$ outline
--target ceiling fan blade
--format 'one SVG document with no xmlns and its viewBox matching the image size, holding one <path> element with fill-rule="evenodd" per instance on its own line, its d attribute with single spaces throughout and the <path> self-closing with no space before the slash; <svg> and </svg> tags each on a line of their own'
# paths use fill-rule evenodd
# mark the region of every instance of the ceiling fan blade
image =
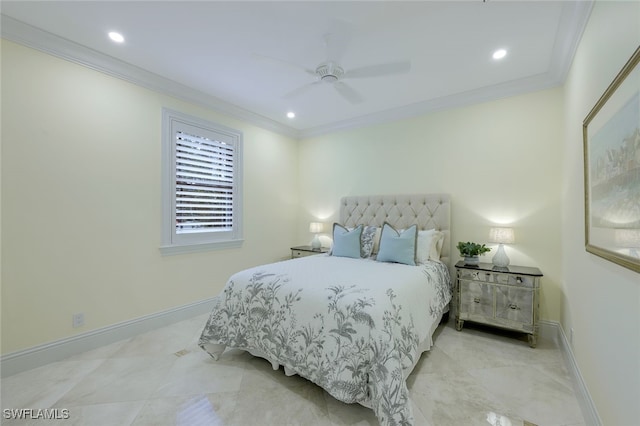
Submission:
<svg viewBox="0 0 640 426">
<path fill-rule="evenodd" d="M 324 36 L 324 40 L 326 48 L 326 62 L 340 62 L 352 37 L 352 27 L 348 22 L 338 19 L 334 19 L 331 24 L 328 32 Z"/>
<path fill-rule="evenodd" d="M 320 84 L 319 80 L 314 82 L 304 85 L 295 89 L 288 93 L 283 96 L 284 99 L 289 99 L 297 97 L 311 89 L 314 86 Z"/>
<path fill-rule="evenodd" d="M 365 78 L 378 77 L 390 75 L 407 73 L 411 68 L 411 62 L 407 61 L 397 62 L 373 65 L 358 68 L 345 72 L 343 78 Z"/>
<path fill-rule="evenodd" d="M 261 60 L 268 61 L 274 63 L 278 65 L 296 69 L 304 72 L 311 75 L 316 76 L 315 71 L 306 68 L 298 64 L 288 61 L 281 59 L 260 54 L 257 53 L 253 53 L 253 56 Z"/>
<path fill-rule="evenodd" d="M 339 81 L 334 83 L 333 82 L 333 86 L 339 94 L 352 104 L 358 104 L 363 102 L 363 99 L 358 92 L 357 92 L 352 88 L 348 85 Z"/>
</svg>

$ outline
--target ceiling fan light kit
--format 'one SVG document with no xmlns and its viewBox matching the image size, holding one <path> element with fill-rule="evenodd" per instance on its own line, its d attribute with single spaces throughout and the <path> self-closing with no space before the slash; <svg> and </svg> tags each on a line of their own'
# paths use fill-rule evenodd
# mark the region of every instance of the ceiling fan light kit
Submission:
<svg viewBox="0 0 640 426">
<path fill-rule="evenodd" d="M 344 70 L 334 62 L 329 62 L 321 64 L 317 67 L 315 72 L 319 76 L 320 80 L 326 83 L 333 83 L 339 80 L 342 75 L 344 74 Z"/>
</svg>

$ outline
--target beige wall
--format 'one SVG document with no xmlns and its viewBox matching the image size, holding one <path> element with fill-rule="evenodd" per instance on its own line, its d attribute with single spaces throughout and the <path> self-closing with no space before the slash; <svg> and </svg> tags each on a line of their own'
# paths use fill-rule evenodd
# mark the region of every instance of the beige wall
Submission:
<svg viewBox="0 0 640 426">
<path fill-rule="evenodd" d="M 302 141 L 300 145 L 300 197 L 301 205 L 299 229 L 302 234 L 314 216 L 330 223 L 337 218 L 338 199 L 345 195 L 435 192 L 445 192 L 452 195 L 452 242 L 467 241 L 487 242 L 489 229 L 494 223 L 507 223 L 515 228 L 516 244 L 506 248 L 513 264 L 537 266 L 545 273 L 542 286 L 541 318 L 559 321 L 561 297 L 560 240 L 560 211 L 562 124 L 562 98 L 560 89 L 552 89 L 468 107 L 434 113 L 416 118 L 317 137 Z M 492 253 L 484 258 L 490 262 Z M 453 258 L 458 259 L 456 249 Z"/>
<path fill-rule="evenodd" d="M 2 353 L 8 353 L 215 296 L 230 274 L 242 268 L 287 257 L 289 247 L 296 241 L 297 147 L 296 141 L 71 63 L 7 41 L 2 41 Z M 159 252 L 161 229 L 161 107 L 167 107 L 208 119 L 244 132 L 244 243 L 243 248 L 163 257 Z M 72 313 L 85 313 L 85 327 L 71 328 Z"/>
<path fill-rule="evenodd" d="M 561 322 L 566 333 L 574 328 L 573 351 L 579 367 L 604 425 L 636 425 L 640 420 L 640 309 L 640 275 L 586 252 L 584 248 L 584 202 L 582 121 L 640 43 L 640 2 L 596 2 L 565 85 L 565 132 L 562 200 L 563 279 L 566 295 L 563 301 Z"/>
</svg>

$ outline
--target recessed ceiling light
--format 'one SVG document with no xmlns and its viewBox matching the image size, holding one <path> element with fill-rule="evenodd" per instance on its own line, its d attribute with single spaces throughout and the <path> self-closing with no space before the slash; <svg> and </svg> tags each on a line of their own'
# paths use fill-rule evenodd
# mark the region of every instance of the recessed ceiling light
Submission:
<svg viewBox="0 0 640 426">
<path fill-rule="evenodd" d="M 294 112 L 288 112 L 287 115 L 287 117 L 291 119 L 295 118 L 295 116 L 296 116 Z"/>
<path fill-rule="evenodd" d="M 505 57 L 507 53 L 508 52 L 504 49 L 497 49 L 493 54 L 493 58 L 496 59 L 501 59 Z"/>
<path fill-rule="evenodd" d="M 109 38 L 115 42 L 120 43 L 124 42 L 124 36 L 117 32 L 109 32 L 108 34 Z"/>
</svg>

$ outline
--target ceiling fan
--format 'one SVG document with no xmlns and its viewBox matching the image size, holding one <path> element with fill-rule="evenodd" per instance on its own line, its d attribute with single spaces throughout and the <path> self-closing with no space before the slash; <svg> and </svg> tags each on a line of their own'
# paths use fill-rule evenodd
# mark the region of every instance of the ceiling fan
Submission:
<svg viewBox="0 0 640 426">
<path fill-rule="evenodd" d="M 397 62 L 373 65 L 345 71 L 337 62 L 333 61 L 322 62 L 314 71 L 304 70 L 309 74 L 314 76 L 316 80 L 300 87 L 284 95 L 285 99 L 293 98 L 298 96 L 312 88 L 319 85 L 330 85 L 344 98 L 352 104 L 357 104 L 363 102 L 362 96 L 354 89 L 342 80 L 349 80 L 347 79 L 380 77 L 389 75 L 405 73 L 409 71 L 411 67 L 411 62 Z"/>
<path fill-rule="evenodd" d="M 365 66 L 349 70 L 345 70 L 339 63 L 347 44 L 350 32 L 346 23 L 334 24 L 333 31 L 324 36 L 327 53 L 327 59 L 312 70 L 280 59 L 260 55 L 256 55 L 302 71 L 314 77 L 316 80 L 297 88 L 282 97 L 288 99 L 297 97 L 317 86 L 330 86 L 347 101 L 353 104 L 361 103 L 364 99 L 359 93 L 344 81 L 349 79 L 381 77 L 390 75 L 407 73 L 411 68 L 411 61 L 406 61 L 385 63 Z"/>
</svg>

